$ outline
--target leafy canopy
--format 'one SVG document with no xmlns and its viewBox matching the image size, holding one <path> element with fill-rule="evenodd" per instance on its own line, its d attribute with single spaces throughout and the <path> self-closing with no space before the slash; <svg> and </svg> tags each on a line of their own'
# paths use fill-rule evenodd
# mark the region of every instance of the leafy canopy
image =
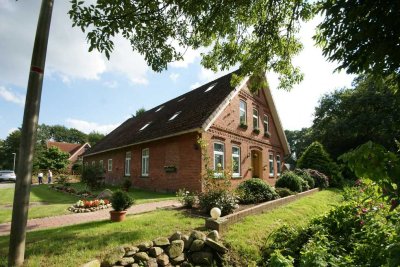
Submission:
<svg viewBox="0 0 400 267">
<path fill-rule="evenodd" d="M 143 55 L 148 65 L 155 71 L 161 71 L 167 68 L 168 63 L 183 59 L 184 53 L 183 49 L 191 49 L 206 48 L 202 55 L 202 66 L 215 71 L 228 69 L 239 64 L 242 70 L 241 76 L 267 70 L 273 70 L 280 75 L 280 88 L 289 88 L 303 79 L 299 69 L 292 65 L 292 57 L 301 51 L 302 45 L 296 37 L 300 21 L 306 21 L 312 17 L 312 5 L 305 0 L 288 1 L 272 0 L 222 0 L 218 1 L 204 0 L 141 0 L 137 1 L 99 0 L 94 4 L 87 4 L 83 1 L 71 0 L 71 8 L 69 14 L 74 26 L 79 27 L 86 33 L 90 51 L 95 49 L 105 54 L 108 59 L 114 48 L 113 37 L 120 35 L 129 41 L 133 50 Z"/>
<path fill-rule="evenodd" d="M 391 76 L 400 84 L 400 51 L 399 47 L 400 29 L 400 1 L 392 0 L 366 0 L 362 1 L 348 0 L 323 0 L 318 2 L 317 7 L 317 11 L 324 15 L 324 21 L 318 26 L 316 36 L 314 37 L 317 43 L 322 47 L 323 53 L 330 61 L 339 61 L 338 69 L 345 69 L 349 73 L 357 74 L 366 73 L 381 75 L 386 76 Z"/>
<path fill-rule="evenodd" d="M 60 150 L 59 148 L 55 147 L 51 147 L 44 151 L 43 151 L 38 160 L 39 167 L 40 169 L 44 169 L 59 170 L 57 171 L 63 170 L 68 166 L 69 162 L 69 154 Z"/>
</svg>

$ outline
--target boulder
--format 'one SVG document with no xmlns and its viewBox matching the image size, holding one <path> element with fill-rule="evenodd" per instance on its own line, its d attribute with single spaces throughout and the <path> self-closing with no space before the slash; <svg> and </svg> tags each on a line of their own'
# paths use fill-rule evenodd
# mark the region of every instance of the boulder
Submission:
<svg viewBox="0 0 400 267">
<path fill-rule="evenodd" d="M 149 257 L 147 253 L 143 252 L 139 252 L 135 254 L 134 257 L 135 261 L 138 262 L 147 262 L 149 259 Z"/>
<path fill-rule="evenodd" d="M 182 235 L 181 240 L 185 241 L 184 242 L 184 249 L 187 249 L 185 250 L 189 249 L 193 241 L 193 239 L 190 239 L 188 235 Z"/>
<path fill-rule="evenodd" d="M 202 232 L 194 230 L 191 234 L 190 237 L 191 238 L 194 240 L 199 239 L 204 241 L 206 239 L 206 235 Z"/>
<path fill-rule="evenodd" d="M 147 251 L 153 246 L 153 242 L 151 241 L 146 241 L 138 245 L 139 251 L 142 252 Z"/>
<path fill-rule="evenodd" d="M 183 252 L 182 254 L 175 258 L 170 259 L 171 263 L 171 264 L 176 265 L 178 265 L 185 261 L 185 256 Z"/>
<path fill-rule="evenodd" d="M 148 267 L 158 267 L 157 261 L 156 258 L 148 258 L 150 259 L 146 262 L 145 266 Z"/>
<path fill-rule="evenodd" d="M 100 261 L 96 259 L 97 260 L 93 260 L 81 266 L 82 267 L 99 267 L 101 266 L 101 262 Z"/>
<path fill-rule="evenodd" d="M 135 246 L 127 245 L 124 246 L 125 252 L 125 257 L 130 257 L 134 255 L 135 253 L 139 252 L 139 248 Z"/>
<path fill-rule="evenodd" d="M 120 246 L 115 248 L 114 248 L 107 252 L 102 262 L 101 266 L 103 267 L 107 267 L 112 266 L 117 262 L 125 255 L 125 251 L 124 247 Z"/>
<path fill-rule="evenodd" d="M 153 247 L 149 249 L 148 254 L 152 257 L 156 257 L 163 253 L 165 251 L 160 247 Z"/>
<path fill-rule="evenodd" d="M 205 265 L 211 266 L 213 261 L 213 254 L 209 252 L 194 252 L 191 256 L 191 258 L 194 264 Z"/>
<path fill-rule="evenodd" d="M 158 238 L 154 240 L 153 241 L 153 245 L 156 246 L 162 247 L 170 245 L 170 241 L 169 239 L 164 237 L 159 237 L 161 238 Z"/>
<path fill-rule="evenodd" d="M 171 242 L 177 240 L 181 240 L 182 234 L 182 233 L 178 231 L 176 232 L 172 235 L 171 236 L 169 239 Z"/>
<path fill-rule="evenodd" d="M 97 199 L 106 199 L 110 200 L 112 196 L 113 192 L 111 191 L 112 190 L 106 189 L 104 190 L 100 193 L 99 194 L 97 197 Z"/>
<path fill-rule="evenodd" d="M 193 241 L 190 247 L 190 251 L 194 252 L 199 251 L 201 251 L 203 249 L 204 245 L 204 241 L 199 239 Z"/>
<path fill-rule="evenodd" d="M 184 242 L 181 240 L 174 240 L 176 241 L 172 241 L 170 246 L 167 249 L 167 253 L 170 258 L 175 258 L 179 256 L 183 253 L 184 247 Z"/>
<path fill-rule="evenodd" d="M 167 266 L 169 263 L 169 258 L 166 254 L 162 254 L 157 257 L 157 261 L 158 265 L 163 266 Z"/>
<path fill-rule="evenodd" d="M 207 238 L 205 242 L 205 244 L 218 252 L 224 254 L 228 251 L 228 249 L 220 243 L 216 242 L 213 240 L 209 238 Z"/>
<path fill-rule="evenodd" d="M 207 236 L 207 238 L 209 238 L 217 242 L 219 241 L 219 235 L 218 231 L 214 230 L 210 232 Z"/>
<path fill-rule="evenodd" d="M 127 266 L 133 264 L 135 261 L 133 257 L 123 257 L 119 262 L 119 264 L 123 266 Z"/>
</svg>

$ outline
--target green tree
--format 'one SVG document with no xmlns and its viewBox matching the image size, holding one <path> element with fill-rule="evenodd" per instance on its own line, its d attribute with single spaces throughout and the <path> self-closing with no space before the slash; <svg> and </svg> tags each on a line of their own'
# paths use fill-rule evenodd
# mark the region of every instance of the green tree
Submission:
<svg viewBox="0 0 400 267">
<path fill-rule="evenodd" d="M 59 148 L 55 147 L 50 147 L 45 151 L 41 154 L 38 160 L 38 164 L 40 169 L 48 169 L 60 171 L 64 170 L 68 165 L 70 163 L 68 159 L 69 158 L 69 154 L 60 150 Z"/>
<path fill-rule="evenodd" d="M 141 115 L 146 112 L 146 109 L 143 107 L 137 110 L 136 111 L 135 116 L 137 117 Z"/>
<path fill-rule="evenodd" d="M 324 148 L 321 143 L 315 141 L 308 147 L 302 155 L 297 162 L 297 167 L 301 169 L 313 169 L 322 172 L 330 178 L 329 183 L 332 186 L 337 187 L 342 185 L 342 178 L 339 167 L 335 162 L 333 162 L 329 155 Z"/>
<path fill-rule="evenodd" d="M 269 0 L 247 0 L 243 1 L 231 0 L 220 1 L 202 0 L 172 1 L 153 0 L 147 1 L 142 0 L 136 1 L 99 0 L 94 4 L 87 4 L 83 1 L 71 0 L 72 6 L 69 14 L 75 26 L 80 28 L 87 33 L 87 39 L 90 45 L 89 51 L 96 49 L 105 54 L 108 59 L 115 46 L 112 39 L 115 35 L 120 34 L 129 41 L 133 50 L 143 55 L 147 63 L 155 71 L 161 71 L 167 68 L 168 63 L 182 59 L 184 54 L 178 47 L 197 49 L 201 47 L 209 48 L 202 55 L 202 66 L 215 71 L 219 69 L 224 70 L 239 64 L 242 71 L 241 76 L 266 70 L 272 70 L 280 75 L 280 87 L 289 88 L 303 78 L 299 69 L 293 66 L 292 57 L 300 52 L 302 46 L 295 34 L 299 31 L 299 22 L 309 20 L 312 14 L 312 5 L 305 0 L 291 1 Z"/>
<path fill-rule="evenodd" d="M 21 131 L 19 130 L 15 130 L 9 134 L 0 147 L 0 167 L 3 169 L 8 169 L 12 170 L 13 168 L 14 161 L 14 157 L 13 153 L 16 153 L 16 168 L 17 170 L 18 162 L 19 149 L 20 143 Z"/>
<path fill-rule="evenodd" d="M 399 47 L 400 29 L 400 1 L 392 0 L 366 0 L 362 1 L 348 0 L 323 0 L 318 2 L 317 6 L 317 10 L 324 18 L 322 22 L 318 27 L 316 36 L 314 37 L 317 43 L 322 47 L 323 53 L 330 61 L 338 61 L 339 65 L 338 69 L 345 69 L 349 73 L 359 74 L 364 73 L 368 73 L 387 76 L 393 74 L 398 83 L 400 83 L 400 51 Z"/>
<path fill-rule="evenodd" d="M 100 132 L 93 131 L 91 132 L 87 135 L 87 142 L 92 146 L 93 146 L 103 138 L 104 138 L 104 134 L 98 133 Z"/>
<path fill-rule="evenodd" d="M 289 156 L 286 160 L 287 163 L 293 164 L 295 165 L 297 161 L 309 145 L 313 142 L 312 129 L 310 128 L 303 128 L 300 130 L 285 130 L 285 134 L 291 150 L 291 154 Z"/>
<path fill-rule="evenodd" d="M 87 138 L 86 134 L 76 129 L 72 128 L 68 128 L 64 126 L 60 125 L 53 125 L 55 126 L 50 126 L 50 138 L 55 141 L 60 142 L 65 142 L 82 144 L 85 143 L 85 142 Z"/>
<path fill-rule="evenodd" d="M 394 139 L 400 135 L 400 93 L 395 93 L 390 83 L 385 79 L 379 79 L 370 75 L 366 76 L 364 75 L 357 78 L 354 82 L 354 88 L 338 90 L 332 93 L 323 96 L 315 110 L 315 117 L 311 128 L 313 140 L 317 140 L 321 142 L 334 159 L 346 152 L 370 140 L 383 145 L 389 150 L 396 151 L 397 149 Z"/>
</svg>

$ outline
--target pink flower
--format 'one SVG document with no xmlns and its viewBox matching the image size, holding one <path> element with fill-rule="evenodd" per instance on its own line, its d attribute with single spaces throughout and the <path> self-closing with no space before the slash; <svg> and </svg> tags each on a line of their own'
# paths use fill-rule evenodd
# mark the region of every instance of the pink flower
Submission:
<svg viewBox="0 0 400 267">
<path fill-rule="evenodd" d="M 362 211 L 363 213 L 367 213 L 368 211 L 368 209 L 367 208 L 363 208 Z"/>
<path fill-rule="evenodd" d="M 360 221 L 360 225 L 362 226 L 366 223 L 364 221 Z"/>
</svg>

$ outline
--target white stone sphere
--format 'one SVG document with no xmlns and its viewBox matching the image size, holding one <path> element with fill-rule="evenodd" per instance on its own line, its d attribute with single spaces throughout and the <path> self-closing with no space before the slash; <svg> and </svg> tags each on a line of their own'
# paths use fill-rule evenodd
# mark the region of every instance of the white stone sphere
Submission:
<svg viewBox="0 0 400 267">
<path fill-rule="evenodd" d="M 211 209 L 210 214 L 213 219 L 216 220 L 221 216 L 221 210 L 217 207 L 215 207 Z"/>
</svg>

